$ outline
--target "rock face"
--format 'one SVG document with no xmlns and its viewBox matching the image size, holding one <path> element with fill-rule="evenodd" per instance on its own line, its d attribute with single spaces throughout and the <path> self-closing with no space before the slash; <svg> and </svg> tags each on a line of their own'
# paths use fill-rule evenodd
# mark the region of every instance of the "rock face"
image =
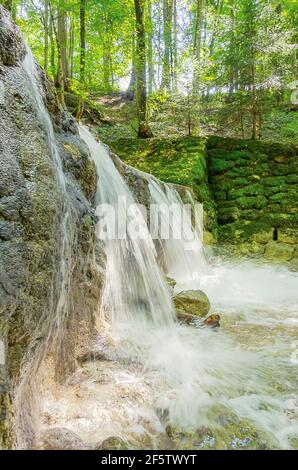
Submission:
<svg viewBox="0 0 298 470">
<path fill-rule="evenodd" d="M 42 438 L 41 437 L 42 445 L 42 449 L 47 450 L 86 450 L 87 446 L 83 442 L 75 433 L 65 428 L 53 428 L 43 433 Z"/>
<path fill-rule="evenodd" d="M 26 420 L 30 414 L 32 382 L 38 373 L 39 361 L 51 350 L 56 361 L 57 374 L 63 377 L 76 365 L 76 350 L 80 348 L 80 341 L 86 340 L 85 330 L 93 334 L 94 316 L 100 292 L 100 275 L 94 267 L 94 216 L 92 204 L 96 186 L 96 172 L 86 147 L 79 138 L 76 124 L 71 116 L 59 108 L 54 86 L 37 66 L 37 82 L 44 102 L 49 110 L 55 133 L 55 139 L 63 171 L 66 188 L 64 194 L 58 182 L 58 171 L 47 133 L 32 92 L 32 86 L 22 64 L 25 54 L 25 45 L 21 34 L 4 8 L 0 5 L 0 181 L 0 340 L 5 352 L 5 364 L 0 366 L 0 448 L 10 448 L 16 444 L 12 415 L 18 422 L 18 429 L 25 430 L 30 439 L 34 439 L 31 423 Z M 15 392 L 24 405 L 22 410 L 15 402 L 11 405 L 12 396 Z M 65 202 L 66 198 L 69 208 L 66 221 Z M 26 371 L 31 367 L 31 378 Z M 25 446 L 31 444 L 23 442 L 19 445 Z"/>
<path fill-rule="evenodd" d="M 204 292 L 200 290 L 190 290 L 184 291 L 179 293 L 173 297 L 174 306 L 179 316 L 179 312 L 180 313 L 191 315 L 198 317 L 205 317 L 210 309 L 210 303 L 208 298 Z"/>
</svg>

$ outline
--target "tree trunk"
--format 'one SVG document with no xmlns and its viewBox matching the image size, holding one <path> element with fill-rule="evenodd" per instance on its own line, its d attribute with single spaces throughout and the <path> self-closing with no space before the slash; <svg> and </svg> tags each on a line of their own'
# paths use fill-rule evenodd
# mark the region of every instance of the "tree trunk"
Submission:
<svg viewBox="0 0 298 470">
<path fill-rule="evenodd" d="M 255 64 L 253 63 L 251 67 L 252 90 L 252 139 L 256 141 L 257 135 L 257 115 L 258 117 L 257 102 L 256 86 L 255 75 Z"/>
<path fill-rule="evenodd" d="M 134 0 L 136 16 L 136 69 L 137 79 L 136 96 L 138 117 L 139 123 L 138 136 L 142 138 L 147 138 L 152 136 L 147 120 L 147 101 L 146 78 L 146 37 L 144 23 L 144 14 L 145 0 Z"/>
<path fill-rule="evenodd" d="M 177 0 L 174 0 L 173 3 L 173 89 L 176 93 L 177 92 L 177 88 L 178 66 L 178 49 L 177 51 L 178 41 L 177 35 L 178 31 L 177 29 L 178 23 L 177 4 Z"/>
<path fill-rule="evenodd" d="M 46 72 L 48 72 L 49 56 L 49 1 L 45 0 L 44 5 L 44 68 Z"/>
<path fill-rule="evenodd" d="M 164 47 L 163 62 L 162 81 L 161 88 L 165 91 L 170 90 L 171 80 L 171 56 L 172 30 L 173 8 L 173 0 L 163 0 L 163 25 Z"/>
<path fill-rule="evenodd" d="M 73 79 L 74 65 L 74 39 L 75 20 L 76 19 L 72 18 L 70 23 L 69 40 L 69 51 L 68 60 L 70 67 L 70 77 L 71 81 Z"/>
<path fill-rule="evenodd" d="M 81 0 L 80 3 L 80 79 L 81 83 L 83 83 L 85 79 L 85 71 L 86 49 L 86 0 Z"/>
<path fill-rule="evenodd" d="M 200 75 L 201 47 L 202 49 L 202 32 L 203 26 L 204 0 L 197 0 L 196 9 L 195 23 L 194 34 L 194 44 L 193 48 L 194 52 L 194 63 L 193 86 L 194 90 L 197 94 L 199 93 Z"/>
<path fill-rule="evenodd" d="M 67 36 L 66 19 L 65 10 L 58 6 L 57 32 L 57 42 L 59 43 L 60 55 L 60 60 L 58 64 L 58 78 L 63 81 L 63 87 L 66 92 L 69 88 L 69 72 L 67 52 Z M 58 82 L 59 84 L 59 79 Z"/>
<path fill-rule="evenodd" d="M 147 50 L 148 64 L 148 90 L 149 94 L 152 94 L 154 86 L 154 74 L 153 51 L 153 34 L 152 11 L 152 0 L 148 0 L 147 3 L 148 6 L 147 11 L 147 42 L 148 46 Z"/>
<path fill-rule="evenodd" d="M 54 77 L 55 73 L 55 44 L 53 31 L 53 27 L 52 18 L 50 18 L 49 25 L 49 30 L 50 48 L 50 67 L 52 76 Z"/>
<path fill-rule="evenodd" d="M 52 29 L 55 37 L 57 49 L 58 60 L 58 64 L 57 71 L 55 79 L 55 86 L 59 89 L 57 90 L 60 103 L 64 108 L 65 106 L 64 91 L 65 91 L 64 84 L 64 82 L 62 74 L 62 63 L 61 50 L 60 43 L 58 39 L 58 33 L 56 27 L 52 9 L 50 3 L 50 10 Z"/>
<path fill-rule="evenodd" d="M 135 55 L 136 53 L 135 48 L 136 50 L 135 43 L 135 31 L 133 32 L 132 41 L 132 66 L 130 80 L 126 93 L 126 99 L 132 101 L 134 100 L 136 85 L 136 60 Z"/>
</svg>

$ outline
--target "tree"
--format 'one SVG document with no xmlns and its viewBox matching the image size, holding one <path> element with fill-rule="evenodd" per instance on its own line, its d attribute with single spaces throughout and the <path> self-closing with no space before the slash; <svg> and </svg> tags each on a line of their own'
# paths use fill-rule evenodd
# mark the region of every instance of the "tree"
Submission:
<svg viewBox="0 0 298 470">
<path fill-rule="evenodd" d="M 58 65 L 57 80 L 58 86 L 63 88 L 66 92 L 69 88 L 69 70 L 67 50 L 67 40 L 66 17 L 66 12 L 65 8 L 59 5 L 57 12 L 57 42 L 59 45 L 59 51 L 60 55 Z"/>
<path fill-rule="evenodd" d="M 194 25 L 194 43 L 193 47 L 194 57 L 194 70 L 193 85 L 195 93 L 197 94 L 199 93 L 200 75 L 201 60 L 202 38 L 203 21 L 204 5 L 204 0 L 196 0 L 195 24 Z"/>
<path fill-rule="evenodd" d="M 12 13 L 13 9 L 13 0 L 4 0 L 3 3 L 4 7 L 10 12 Z"/>
<path fill-rule="evenodd" d="M 85 70 L 86 50 L 86 19 L 85 15 L 86 11 L 86 0 L 80 0 L 80 80 L 83 84 L 85 77 Z"/>
<path fill-rule="evenodd" d="M 163 0 L 163 51 L 164 49 L 163 58 L 163 63 L 162 76 L 161 89 L 165 91 L 170 90 L 171 86 L 171 65 L 172 43 L 172 30 L 173 8 L 173 0 Z"/>
<path fill-rule="evenodd" d="M 137 109 L 139 124 L 138 133 L 138 137 L 143 138 L 147 138 L 153 136 L 148 124 L 147 113 L 147 98 L 146 75 L 146 36 L 144 22 L 144 14 L 145 0 L 134 0 L 136 17 L 136 74 L 137 78 L 136 93 Z"/>
</svg>

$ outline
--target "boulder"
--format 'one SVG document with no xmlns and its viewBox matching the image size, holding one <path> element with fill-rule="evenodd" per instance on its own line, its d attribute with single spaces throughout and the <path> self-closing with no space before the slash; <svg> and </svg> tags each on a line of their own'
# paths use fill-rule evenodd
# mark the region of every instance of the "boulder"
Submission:
<svg viewBox="0 0 298 470">
<path fill-rule="evenodd" d="M 203 291 L 199 290 L 189 290 L 187 291 L 183 291 L 174 296 L 173 299 L 174 305 L 179 314 L 183 313 L 193 315 L 197 317 L 205 317 L 210 309 L 210 302 L 207 296 Z"/>
</svg>

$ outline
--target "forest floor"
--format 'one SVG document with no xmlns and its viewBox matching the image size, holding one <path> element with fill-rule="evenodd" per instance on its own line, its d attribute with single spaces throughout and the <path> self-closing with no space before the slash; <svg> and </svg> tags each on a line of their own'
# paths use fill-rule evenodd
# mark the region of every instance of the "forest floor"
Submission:
<svg viewBox="0 0 298 470">
<path fill-rule="evenodd" d="M 122 92 L 104 96 L 90 96 L 90 101 L 92 101 L 94 108 L 98 109 L 108 123 L 104 122 L 99 127 L 99 135 L 101 139 L 108 144 L 120 138 L 137 138 L 137 128 L 138 124 L 136 116 L 136 108 L 134 102 L 126 98 L 126 94 Z M 234 113 L 229 112 L 218 105 L 211 105 L 203 107 L 199 119 L 199 126 L 192 136 L 202 136 L 217 135 L 222 137 L 243 138 L 249 138 L 249 133 L 250 125 L 249 120 L 244 120 L 245 131 L 243 136 Z M 287 106 L 281 106 L 278 108 L 264 113 L 262 117 L 263 122 L 262 127 L 262 140 L 270 142 L 293 143 L 298 144 L 298 110 Z M 175 137 L 189 137 L 186 123 L 176 115 L 171 108 L 170 102 L 168 105 L 163 105 L 163 109 L 159 110 L 154 109 L 151 116 L 150 123 L 154 136 L 158 138 Z"/>
</svg>

